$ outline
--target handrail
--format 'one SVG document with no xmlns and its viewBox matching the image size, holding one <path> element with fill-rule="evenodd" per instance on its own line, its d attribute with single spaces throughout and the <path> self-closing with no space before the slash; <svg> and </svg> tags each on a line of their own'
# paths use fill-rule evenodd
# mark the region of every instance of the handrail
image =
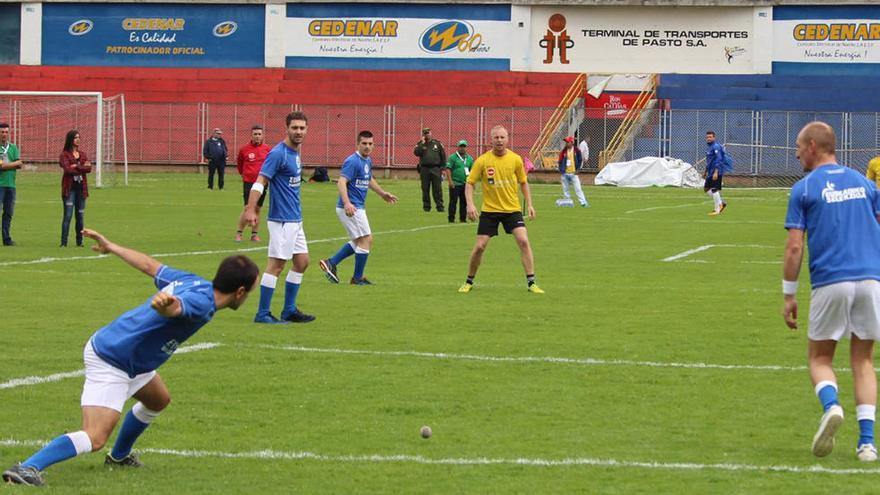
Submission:
<svg viewBox="0 0 880 495">
<path fill-rule="evenodd" d="M 606 146 L 605 150 L 601 151 L 599 155 L 599 166 L 600 170 L 614 157 L 629 135 L 631 131 L 635 128 L 635 124 L 641 116 L 641 112 L 656 95 L 657 81 L 656 74 L 651 76 L 633 104 L 630 107 L 621 124 Z"/>
<path fill-rule="evenodd" d="M 566 114 L 569 110 L 574 102 L 583 95 L 586 89 L 587 74 L 581 73 L 576 78 L 563 97 L 561 101 L 545 124 L 539 136 L 529 152 L 529 155 L 535 166 L 543 168 L 543 160 L 541 154 L 542 150 L 548 143 Z"/>
</svg>

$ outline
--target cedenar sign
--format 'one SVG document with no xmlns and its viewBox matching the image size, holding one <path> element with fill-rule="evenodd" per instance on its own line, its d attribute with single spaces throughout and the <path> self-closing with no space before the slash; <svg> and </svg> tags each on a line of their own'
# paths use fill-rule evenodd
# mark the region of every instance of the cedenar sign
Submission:
<svg viewBox="0 0 880 495">
<path fill-rule="evenodd" d="M 285 39 L 285 65 L 290 68 L 445 70 L 510 70 L 510 57 L 511 9 L 509 5 L 495 5 L 379 4 L 320 4 L 301 3 L 287 5 L 287 16 L 284 33 Z"/>
<path fill-rule="evenodd" d="M 771 8 L 741 7 L 654 7 L 533 6 L 531 10 L 528 57 L 519 69 L 550 72 L 667 73 L 671 72 L 733 74 L 771 71 L 769 56 L 761 56 L 761 43 L 768 42 L 772 32 Z"/>
<path fill-rule="evenodd" d="M 168 67 L 262 67 L 264 63 L 265 9 L 260 5 L 232 5 L 108 4 L 66 4 L 46 3 L 43 7 L 42 63 L 48 65 L 147 66 Z"/>
</svg>

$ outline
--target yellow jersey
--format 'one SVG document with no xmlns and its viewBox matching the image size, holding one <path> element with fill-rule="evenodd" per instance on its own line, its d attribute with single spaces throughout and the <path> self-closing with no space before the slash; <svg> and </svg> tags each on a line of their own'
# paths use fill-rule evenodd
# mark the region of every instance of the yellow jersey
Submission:
<svg viewBox="0 0 880 495">
<path fill-rule="evenodd" d="M 519 186 L 527 182 L 523 159 L 511 150 L 507 150 L 505 154 L 499 157 L 491 151 L 485 153 L 475 160 L 466 182 L 473 185 L 481 181 L 483 199 L 481 212 L 492 212 L 509 213 L 521 211 L 521 204 L 519 198 Z"/>
<path fill-rule="evenodd" d="M 880 157 L 875 157 L 869 161 L 866 173 L 866 177 L 870 180 L 874 181 L 879 190 L 880 188 Z"/>
</svg>

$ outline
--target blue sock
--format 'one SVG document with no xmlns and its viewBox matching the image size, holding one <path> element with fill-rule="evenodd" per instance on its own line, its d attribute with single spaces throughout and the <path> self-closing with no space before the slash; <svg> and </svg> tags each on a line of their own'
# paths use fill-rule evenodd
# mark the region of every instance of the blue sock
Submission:
<svg viewBox="0 0 880 495">
<path fill-rule="evenodd" d="M 837 394 L 838 391 L 835 383 L 830 381 L 823 381 L 816 385 L 815 390 L 817 395 L 823 406 L 823 412 L 827 412 L 833 405 L 839 405 Z"/>
<path fill-rule="evenodd" d="M 290 314 L 296 311 L 296 300 L 303 276 L 303 274 L 295 272 L 291 269 L 286 279 L 285 288 L 284 307 L 283 314 L 286 315 Z"/>
<path fill-rule="evenodd" d="M 258 309 L 258 315 L 266 315 L 270 314 L 271 308 L 271 303 L 277 281 L 278 278 L 265 272 L 262 277 L 260 288 L 260 297 Z"/>
<path fill-rule="evenodd" d="M 35 468 L 40 471 L 45 469 L 52 465 L 77 456 L 77 451 L 71 438 L 66 434 L 56 438 L 29 458 L 22 462 L 23 466 Z"/>
<path fill-rule="evenodd" d="M 365 251 L 358 248 L 355 255 L 355 266 L 354 271 L 353 278 L 357 280 L 362 278 L 364 273 L 365 268 L 369 254 L 369 251 Z"/>
<path fill-rule="evenodd" d="M 337 253 L 330 258 L 329 262 L 335 266 L 339 264 L 343 261 L 348 257 L 355 254 L 355 250 L 349 241 L 341 247 Z"/>
<path fill-rule="evenodd" d="M 859 423 L 860 435 L 858 445 L 859 446 L 866 444 L 874 444 L 874 420 L 866 419 L 862 419 L 857 422 Z"/>
<path fill-rule="evenodd" d="M 117 460 L 121 460 L 129 455 L 136 440 L 147 428 L 149 424 L 140 421 L 134 414 L 131 409 L 127 414 L 121 427 L 115 443 L 110 455 Z"/>
</svg>

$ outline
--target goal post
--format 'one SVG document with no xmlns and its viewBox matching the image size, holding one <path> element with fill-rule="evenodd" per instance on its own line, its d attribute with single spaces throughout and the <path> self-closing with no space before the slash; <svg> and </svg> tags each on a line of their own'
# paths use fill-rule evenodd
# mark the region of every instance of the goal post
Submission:
<svg viewBox="0 0 880 495">
<path fill-rule="evenodd" d="M 114 167 L 120 163 L 124 169 L 124 180 L 127 185 L 128 162 L 125 129 L 124 94 L 105 98 L 101 92 L 21 91 L 0 91 L 0 121 L 7 122 L 11 128 L 11 140 L 19 146 L 26 161 L 41 163 L 57 163 L 67 132 L 73 129 L 80 131 L 81 140 L 80 147 L 90 156 L 95 167 L 95 185 L 102 188 L 119 182 Z M 121 146 L 116 146 L 121 137 Z"/>
</svg>

